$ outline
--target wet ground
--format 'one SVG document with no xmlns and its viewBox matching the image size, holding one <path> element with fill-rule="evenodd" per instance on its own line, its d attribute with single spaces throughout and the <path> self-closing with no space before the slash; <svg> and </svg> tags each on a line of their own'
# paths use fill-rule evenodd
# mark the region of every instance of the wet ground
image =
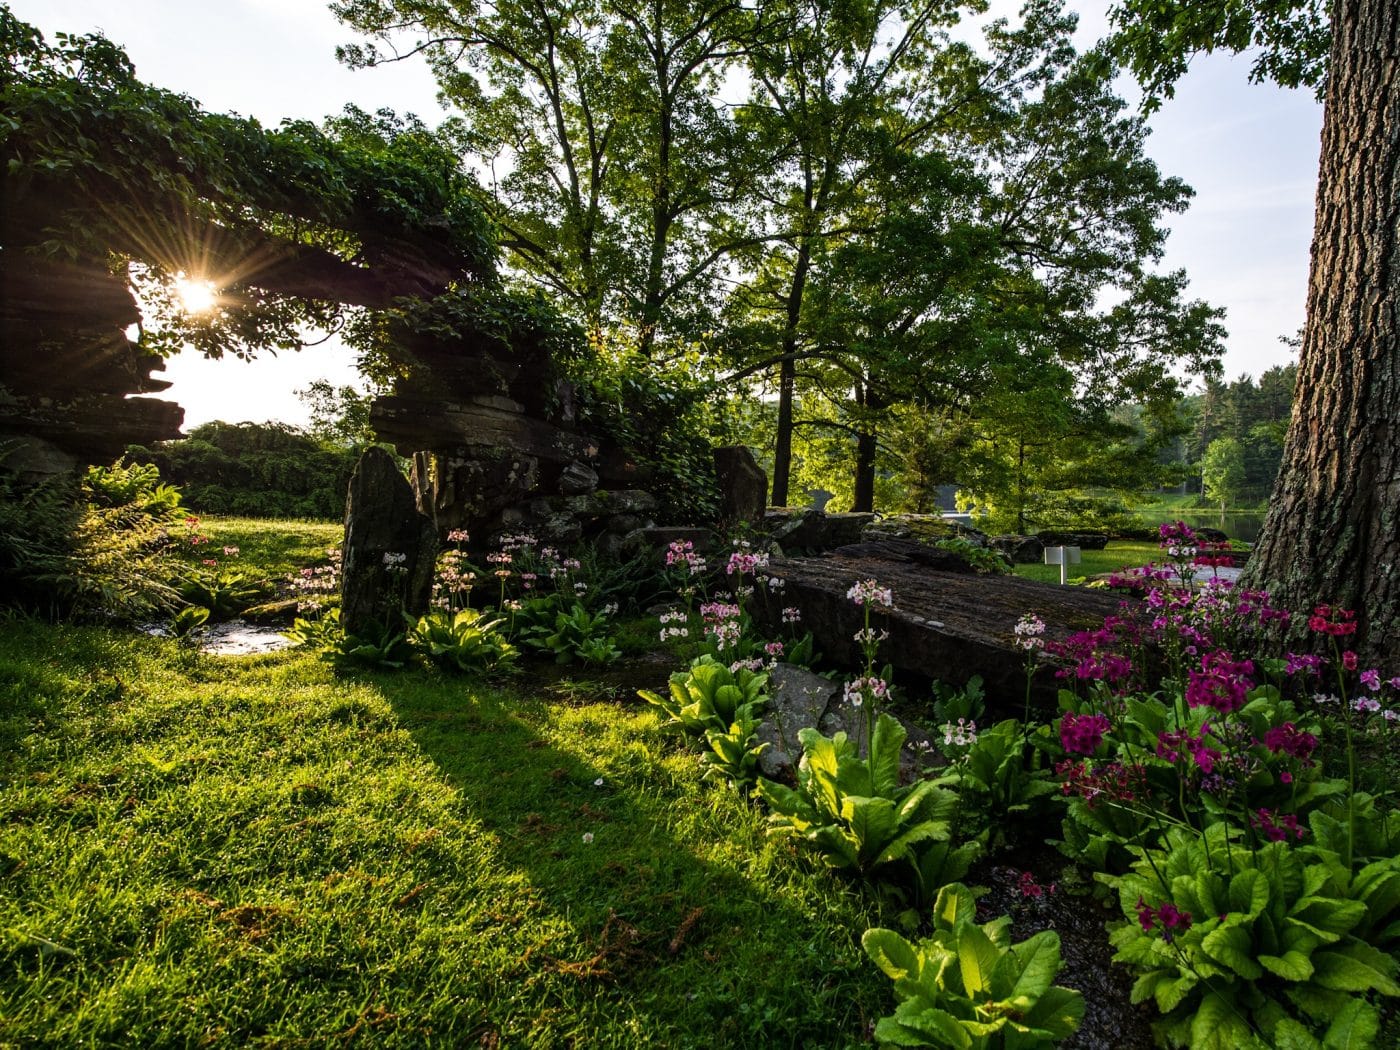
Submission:
<svg viewBox="0 0 1400 1050">
<path fill-rule="evenodd" d="M 295 643 L 275 627 L 255 625 L 237 619 L 212 625 L 200 633 L 198 649 L 203 653 L 213 655 L 250 655 L 272 652 L 292 647 Z M 167 638 L 171 632 L 165 625 L 146 625 L 141 628 L 147 634 Z"/>
</svg>

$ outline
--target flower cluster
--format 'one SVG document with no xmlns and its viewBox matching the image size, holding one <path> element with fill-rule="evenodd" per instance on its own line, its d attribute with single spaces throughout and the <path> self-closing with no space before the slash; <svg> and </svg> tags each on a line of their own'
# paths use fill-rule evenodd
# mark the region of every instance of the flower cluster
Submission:
<svg viewBox="0 0 1400 1050">
<path fill-rule="evenodd" d="M 800 608 L 791 606 L 783 608 L 781 616 L 782 623 L 787 624 L 798 624 L 802 621 L 802 616 Z"/>
<path fill-rule="evenodd" d="M 1046 627 L 1045 622 L 1037 615 L 1033 613 L 1027 613 L 1020 618 L 1013 629 L 1016 639 L 1016 644 L 1021 648 L 1031 652 L 1044 648 L 1045 642 L 1043 637 Z"/>
<path fill-rule="evenodd" d="M 1248 691 L 1253 687 L 1254 664 L 1249 660 L 1236 661 L 1228 652 L 1217 650 L 1208 653 L 1201 658 L 1201 671 L 1189 671 L 1186 692 L 1187 705 L 1191 707 L 1209 706 L 1225 715 L 1244 706 Z"/>
<path fill-rule="evenodd" d="M 1219 749 L 1211 747 L 1206 742 L 1210 732 L 1210 722 L 1204 723 L 1198 734 L 1194 734 L 1185 729 L 1173 732 L 1166 732 L 1159 735 L 1157 740 L 1156 755 L 1174 764 L 1178 759 L 1189 758 L 1204 775 L 1214 774 L 1216 763 L 1222 759 L 1222 753 Z"/>
<path fill-rule="evenodd" d="M 751 575 L 758 569 L 768 567 L 769 555 L 764 552 L 755 552 L 744 550 L 739 550 L 731 554 L 726 567 L 726 574 L 731 575 L 737 574 L 746 575 Z"/>
<path fill-rule="evenodd" d="M 1102 743 L 1103 737 L 1110 727 L 1108 719 L 1102 714 L 1079 715 L 1068 711 L 1061 719 L 1060 734 L 1061 742 L 1065 751 L 1070 754 L 1091 755 Z"/>
<path fill-rule="evenodd" d="M 742 611 L 740 605 L 719 601 L 704 603 L 700 610 L 705 633 L 712 641 L 720 652 L 738 644 L 742 634 Z"/>
<path fill-rule="evenodd" d="M 659 621 L 661 625 L 660 639 L 663 643 L 674 638 L 689 638 L 688 615 L 682 609 L 660 614 Z"/>
<path fill-rule="evenodd" d="M 1270 808 L 1258 808 L 1250 817 L 1250 825 L 1272 842 L 1287 841 L 1290 837 L 1299 841 L 1305 833 L 1295 814 L 1282 814 Z"/>
<path fill-rule="evenodd" d="M 1066 759 L 1056 765 L 1055 773 L 1062 778 L 1061 789 L 1063 795 L 1081 797 L 1090 809 L 1103 801 L 1122 803 L 1134 802 L 1143 789 L 1145 781 L 1142 767 L 1138 765 L 1125 765 L 1118 761 L 1096 764 L 1089 761 Z"/>
<path fill-rule="evenodd" d="M 1312 754 L 1318 743 L 1317 737 L 1312 733 L 1301 731 L 1290 721 L 1267 730 L 1262 742 L 1269 751 L 1276 754 L 1286 754 L 1306 766 L 1312 765 Z"/>
<path fill-rule="evenodd" d="M 665 564 L 669 567 L 680 567 L 690 576 L 696 576 L 705 572 L 707 566 L 705 557 L 695 551 L 692 541 L 686 540 L 678 540 L 669 544 L 665 556 Z"/>
<path fill-rule="evenodd" d="M 1138 920 L 1144 932 L 1152 932 L 1154 928 L 1159 928 L 1166 942 L 1171 943 L 1178 932 L 1184 932 L 1192 926 L 1192 914 L 1188 911 L 1181 911 L 1171 902 L 1166 902 L 1155 908 L 1148 906 L 1140 895 L 1137 902 Z"/>
<path fill-rule="evenodd" d="M 1324 604 L 1315 607 L 1308 621 L 1308 628 L 1316 633 L 1337 637 L 1353 634 L 1357 629 L 1354 611 Z"/>
<path fill-rule="evenodd" d="M 941 728 L 944 735 L 944 744 L 948 746 L 965 747 L 976 744 L 978 733 L 975 720 L 959 717 L 956 722 L 945 722 Z"/>
<path fill-rule="evenodd" d="M 856 583 L 847 591 L 847 597 L 857 605 L 879 605 L 888 608 L 893 606 L 893 597 L 891 588 L 882 588 L 875 579 L 868 579 Z"/>
<path fill-rule="evenodd" d="M 844 699 L 854 707 L 860 708 L 867 699 L 873 700 L 884 699 L 888 694 L 888 684 L 884 679 L 873 675 L 856 678 L 846 683 L 844 690 Z"/>
</svg>

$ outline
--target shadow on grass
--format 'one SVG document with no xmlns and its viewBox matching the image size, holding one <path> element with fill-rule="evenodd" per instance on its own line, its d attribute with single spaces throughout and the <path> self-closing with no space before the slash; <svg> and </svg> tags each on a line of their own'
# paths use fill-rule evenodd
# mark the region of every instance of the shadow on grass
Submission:
<svg viewBox="0 0 1400 1050">
<path fill-rule="evenodd" d="M 679 740 L 660 735 L 651 714 L 615 701 L 567 706 L 422 675 L 375 677 L 375 683 L 415 742 L 460 793 L 463 806 L 493 839 L 499 862 L 525 875 L 530 892 L 500 914 L 503 923 L 557 919 L 522 958 L 524 1002 L 497 1003 L 490 1024 L 503 1040 L 528 1039 L 541 1018 L 520 1013 L 556 1009 L 597 1014 L 599 1029 L 633 1026 L 638 1046 L 844 1046 L 865 1041 L 865 1024 L 885 1008 L 885 991 L 862 956 L 857 939 L 873 918 L 869 901 L 825 872 L 805 867 L 763 841 L 759 816 L 729 789 L 697 783 L 699 756 L 680 753 Z"/>
</svg>

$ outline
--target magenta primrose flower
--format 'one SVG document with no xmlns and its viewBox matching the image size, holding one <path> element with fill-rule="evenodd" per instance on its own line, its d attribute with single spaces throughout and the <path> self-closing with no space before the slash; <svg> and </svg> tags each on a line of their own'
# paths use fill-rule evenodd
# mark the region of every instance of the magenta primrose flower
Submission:
<svg viewBox="0 0 1400 1050">
<path fill-rule="evenodd" d="M 1103 714 L 1079 715 L 1068 711 L 1061 720 L 1060 733 L 1061 743 L 1067 753 L 1074 754 L 1090 755 L 1098 748 L 1110 726 L 1108 719 Z"/>
</svg>

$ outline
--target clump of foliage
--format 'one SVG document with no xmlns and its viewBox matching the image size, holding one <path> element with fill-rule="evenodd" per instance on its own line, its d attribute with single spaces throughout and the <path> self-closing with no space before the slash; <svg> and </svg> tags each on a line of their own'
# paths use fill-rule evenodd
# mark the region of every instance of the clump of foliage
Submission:
<svg viewBox="0 0 1400 1050">
<path fill-rule="evenodd" d="M 0 578 L 7 602 L 57 618 L 134 620 L 163 613 L 179 603 L 170 582 L 180 566 L 171 549 L 167 529 L 170 515 L 179 510 L 179 495 L 151 469 L 118 464 L 110 468 L 96 468 L 80 484 L 59 476 L 32 483 L 3 468 L 7 450 L 0 449 Z"/>
<path fill-rule="evenodd" d="M 453 613 L 442 610 L 433 610 L 415 621 L 407 617 L 411 627 L 408 639 L 431 660 L 441 666 L 463 673 L 486 672 L 508 669 L 515 663 L 519 651 L 506 640 L 502 627 L 503 621 L 476 610 L 464 609 Z"/>
<path fill-rule="evenodd" d="M 1011 943 L 1009 916 L 977 925 L 975 900 L 969 888 L 957 883 L 943 887 L 932 910 L 933 932 L 915 944 L 890 929 L 868 929 L 861 939 L 866 952 L 893 982 L 898 1006 L 893 1016 L 881 1018 L 874 1029 L 877 1040 L 894 1045 L 948 1047 L 966 1050 L 1048 1047 L 1073 1034 L 1083 1016 L 1084 1004 L 1081 993 L 1053 984 L 1061 965 L 1059 936 L 1050 929 L 1019 943 Z"/>
</svg>

